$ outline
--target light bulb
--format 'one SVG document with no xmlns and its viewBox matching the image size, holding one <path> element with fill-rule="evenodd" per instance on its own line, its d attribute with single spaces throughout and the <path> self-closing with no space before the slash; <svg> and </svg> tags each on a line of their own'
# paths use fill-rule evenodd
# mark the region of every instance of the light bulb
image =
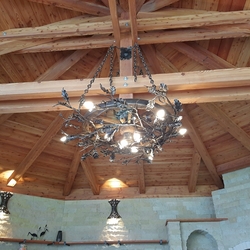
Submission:
<svg viewBox="0 0 250 250">
<path fill-rule="evenodd" d="M 161 109 L 162 110 L 158 110 L 156 114 L 156 117 L 161 120 L 164 120 L 165 116 L 165 110 Z"/>
<path fill-rule="evenodd" d="M 60 141 L 65 142 L 67 141 L 67 137 L 65 136 L 64 136 L 60 138 Z"/>
<path fill-rule="evenodd" d="M 86 101 L 84 104 L 84 107 L 89 110 L 90 113 L 94 108 L 95 108 L 94 103 L 90 101 Z"/>
<path fill-rule="evenodd" d="M 140 142 L 141 138 L 141 136 L 139 132 L 135 131 L 133 134 L 133 138 L 135 142 Z"/>
<path fill-rule="evenodd" d="M 187 129 L 183 128 L 182 128 L 178 131 L 180 135 L 184 135 L 187 131 Z"/>
<path fill-rule="evenodd" d="M 128 146 L 128 141 L 125 139 L 124 139 L 120 141 L 120 147 L 121 149 L 127 146 Z"/>
<path fill-rule="evenodd" d="M 132 147 L 131 148 L 131 152 L 133 153 L 137 153 L 138 152 L 138 148 L 134 146 Z"/>
</svg>

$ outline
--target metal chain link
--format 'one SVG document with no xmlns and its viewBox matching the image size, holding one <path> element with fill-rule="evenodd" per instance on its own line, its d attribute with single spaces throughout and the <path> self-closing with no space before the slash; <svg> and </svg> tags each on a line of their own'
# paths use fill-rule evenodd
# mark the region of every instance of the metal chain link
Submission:
<svg viewBox="0 0 250 250">
<path fill-rule="evenodd" d="M 154 80 L 153 80 L 150 72 L 144 58 L 140 49 L 139 45 L 137 43 L 133 46 L 137 49 L 141 62 L 142 62 L 144 67 L 146 71 L 146 73 L 148 76 L 150 80 L 150 82 L 153 86 L 154 84 Z"/>
<path fill-rule="evenodd" d="M 134 82 L 138 81 L 137 80 L 137 49 L 133 47 L 133 68 L 134 78 Z"/>
<path fill-rule="evenodd" d="M 109 55 L 110 55 L 110 67 L 109 78 L 110 86 L 112 86 L 113 82 L 113 75 L 114 57 L 114 53 L 115 46 L 113 45 L 111 46 L 110 46 L 107 52 L 99 66 L 96 71 L 93 77 L 90 81 L 82 96 L 83 96 L 88 93 L 97 76 L 98 76 L 102 69 Z M 154 81 L 152 78 L 152 76 L 146 63 L 141 50 L 138 44 L 137 43 L 132 47 L 133 51 L 133 68 L 134 80 L 136 83 L 137 79 L 137 52 L 138 54 L 140 59 L 145 69 L 146 73 L 150 80 L 150 82 L 153 86 L 154 85 Z"/>
<path fill-rule="evenodd" d="M 90 82 L 87 86 L 87 87 L 84 91 L 83 95 L 87 94 L 89 90 L 92 86 L 92 85 L 96 78 L 98 76 L 102 69 L 109 55 L 110 54 L 111 54 L 112 68 L 113 71 L 113 53 L 115 46 L 111 45 L 113 46 L 110 46 L 106 54 L 98 68 L 93 77 L 90 81 Z M 112 77 L 111 66 L 110 69 L 110 85 L 112 85 Z"/>
</svg>

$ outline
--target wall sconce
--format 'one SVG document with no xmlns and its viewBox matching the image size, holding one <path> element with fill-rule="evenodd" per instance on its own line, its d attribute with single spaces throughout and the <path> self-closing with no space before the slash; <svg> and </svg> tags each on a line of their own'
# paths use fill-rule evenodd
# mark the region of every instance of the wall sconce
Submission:
<svg viewBox="0 0 250 250">
<path fill-rule="evenodd" d="M 6 214 L 10 214 L 10 213 L 7 206 L 8 204 L 9 199 L 13 196 L 13 194 L 9 192 L 0 191 L 2 192 L 0 192 L 1 202 L 0 207 L 0 211 Z"/>
<path fill-rule="evenodd" d="M 115 218 L 119 219 L 117 218 L 121 218 L 121 217 L 118 212 L 117 209 L 118 203 L 119 205 L 120 200 L 114 199 L 112 199 L 108 201 L 111 206 L 111 212 L 107 219 Z"/>
</svg>

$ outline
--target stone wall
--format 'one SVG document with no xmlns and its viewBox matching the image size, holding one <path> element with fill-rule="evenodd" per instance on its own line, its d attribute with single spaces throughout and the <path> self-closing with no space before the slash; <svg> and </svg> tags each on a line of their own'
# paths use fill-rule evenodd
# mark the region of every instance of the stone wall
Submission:
<svg viewBox="0 0 250 250">
<path fill-rule="evenodd" d="M 216 217 L 227 217 L 229 221 L 225 221 L 220 223 L 223 235 L 225 249 L 236 250 L 244 250 L 250 247 L 250 180 L 250 168 L 246 168 L 244 169 L 226 174 L 223 176 L 225 187 L 224 189 L 213 192 L 213 199 L 214 205 L 216 212 Z M 239 248 L 235 247 L 239 244 Z"/>
<path fill-rule="evenodd" d="M 112 249 L 116 248 L 134 250 L 190 250 L 187 245 L 191 246 L 191 250 L 244 250 L 250 247 L 249 233 L 250 229 L 250 168 L 223 175 L 225 185 L 224 189 L 213 192 L 212 197 L 196 198 L 168 198 L 146 199 L 127 199 L 121 200 L 118 206 L 118 211 L 122 218 L 115 222 L 107 219 L 111 210 L 108 200 L 62 201 L 16 194 L 10 199 L 9 204 L 10 215 L 0 214 L 0 237 L 9 237 L 25 239 L 30 239 L 28 232 L 40 234 L 45 229 L 46 224 L 49 231 L 40 239 L 55 241 L 58 230 L 63 231 L 63 241 L 103 241 L 103 245 L 85 245 L 75 246 L 70 249 Z M 154 244 L 140 245 L 118 245 L 106 246 L 104 241 L 115 240 L 161 240 L 169 240 L 167 245 Z M 228 218 L 228 221 L 216 222 L 170 222 L 165 226 L 166 220 L 175 219 L 216 218 Z M 204 243 L 204 247 L 194 248 L 195 242 L 199 242 L 205 236 L 204 240 L 212 239 L 215 249 L 208 249 Z M 63 246 L 43 247 L 45 245 L 28 244 L 28 250 L 57 249 L 66 248 Z M 15 250 L 19 248 L 18 243 L 8 243 L 0 242 L 0 250 Z M 190 241 L 192 235 L 199 235 L 203 237 Z"/>
<path fill-rule="evenodd" d="M 172 244 L 172 249 L 176 250 L 175 245 L 173 231 L 168 235 L 169 228 L 165 226 L 166 219 L 187 218 L 210 218 L 215 216 L 212 199 L 208 197 L 204 198 L 169 198 L 147 199 L 125 199 L 120 202 L 118 206 L 118 211 L 122 218 L 115 222 L 106 219 L 110 215 L 111 208 L 107 200 L 83 201 L 60 201 L 36 197 L 14 194 L 9 203 L 10 215 L 4 216 L 0 222 L 0 227 L 1 237 L 12 237 L 26 239 L 31 239 L 27 236 L 28 232 L 36 232 L 41 227 L 47 226 L 49 230 L 42 239 L 55 241 L 58 230 L 63 230 L 63 241 L 87 241 L 130 240 L 169 240 Z M 107 246 L 103 245 L 74 246 L 72 249 L 101 249 L 106 248 L 110 249 L 114 248 L 140 250 L 166 250 L 170 249 L 170 244 L 165 245 L 155 244 L 140 245 L 142 244 L 121 246 L 117 244 L 113 246 Z M 1 243 L 0 249 L 16 250 L 18 247 L 18 243 Z M 45 249 L 43 245 L 28 244 L 28 250 L 38 250 Z M 59 247 L 54 246 L 50 249 L 62 249 L 64 246 Z"/>
</svg>

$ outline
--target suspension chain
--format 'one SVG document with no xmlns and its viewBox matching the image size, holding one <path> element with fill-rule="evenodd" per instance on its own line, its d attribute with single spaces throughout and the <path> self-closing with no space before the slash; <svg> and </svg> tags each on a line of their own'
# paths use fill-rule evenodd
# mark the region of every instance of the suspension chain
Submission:
<svg viewBox="0 0 250 250">
<path fill-rule="evenodd" d="M 113 62 L 113 53 L 115 46 L 111 45 L 113 46 L 110 46 L 106 54 L 98 68 L 93 77 L 90 81 L 90 82 L 87 86 L 87 87 L 84 91 L 83 95 L 87 94 L 89 90 L 92 86 L 92 85 L 96 78 L 98 76 L 102 69 L 109 55 L 111 54 L 111 60 L 112 70 L 110 66 L 110 86 L 111 86 L 113 81 L 112 78 Z"/>
<path fill-rule="evenodd" d="M 137 43 L 133 46 L 137 49 L 141 62 L 142 62 L 144 67 L 146 71 L 147 76 L 149 77 L 150 81 L 151 84 L 154 85 L 154 80 L 153 80 L 150 72 L 144 58 L 140 49 L 139 45 Z"/>
</svg>

